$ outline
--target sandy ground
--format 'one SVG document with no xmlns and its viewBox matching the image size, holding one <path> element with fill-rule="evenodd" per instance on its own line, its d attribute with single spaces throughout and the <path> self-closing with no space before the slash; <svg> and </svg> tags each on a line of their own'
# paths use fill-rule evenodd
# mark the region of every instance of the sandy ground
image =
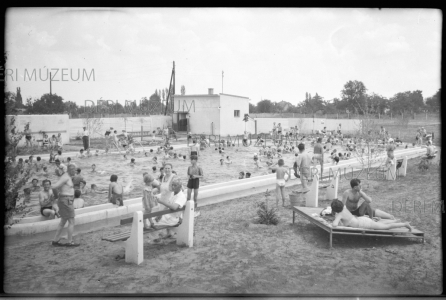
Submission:
<svg viewBox="0 0 446 300">
<path fill-rule="evenodd" d="M 116 260 L 116 256 L 124 254 L 123 243 L 102 242 L 100 237 L 128 230 L 130 226 L 120 226 L 79 234 L 74 239 L 82 244 L 76 248 L 52 247 L 49 240 L 17 243 L 5 246 L 4 289 L 6 293 L 77 293 L 81 294 L 96 293 L 205 293 L 242 294 L 249 293 L 327 295 L 351 295 L 440 294 L 442 290 L 441 212 L 432 213 L 430 203 L 440 199 L 439 166 L 432 166 L 429 173 L 421 174 L 411 160 L 407 177 L 393 181 L 363 180 L 363 190 L 372 197 L 376 206 L 410 223 L 427 234 L 425 245 L 416 240 L 379 237 L 342 236 L 334 238 L 332 250 L 328 248 L 329 236 L 326 232 L 298 217 L 296 223 L 292 225 L 292 211 L 286 207 L 279 207 L 278 214 L 281 222 L 276 226 L 254 224 L 256 213 L 255 202 L 264 201 L 264 195 L 255 195 L 200 208 L 201 214 L 196 220 L 194 248 L 178 247 L 173 239 L 157 244 L 153 242 L 154 236 L 145 236 L 144 261 L 140 266 L 125 263 L 124 259 Z M 406 200 L 406 209 L 399 211 L 392 210 L 392 201 Z M 425 211 L 414 211 L 412 202 L 425 200 Z M 340 184 L 340 192 L 348 188 L 349 181 L 344 178 Z M 330 204 L 321 193 L 319 203 L 321 208 Z M 395 254 L 385 251 L 394 250 Z"/>
</svg>

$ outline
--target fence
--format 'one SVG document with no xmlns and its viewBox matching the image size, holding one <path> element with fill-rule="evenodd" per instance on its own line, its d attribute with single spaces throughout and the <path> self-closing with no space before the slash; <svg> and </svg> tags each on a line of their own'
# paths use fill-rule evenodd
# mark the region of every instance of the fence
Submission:
<svg viewBox="0 0 446 300">
<path fill-rule="evenodd" d="M 336 114 L 314 114 L 310 113 L 306 114 L 294 113 L 250 113 L 250 117 L 255 118 L 311 118 L 336 119 L 363 119 L 365 115 L 355 114 L 340 113 Z M 408 118 L 414 120 L 430 120 L 434 119 L 440 121 L 440 113 L 419 113 L 397 114 L 389 113 L 387 114 L 376 114 L 372 116 L 376 119 L 388 120 Z"/>
</svg>

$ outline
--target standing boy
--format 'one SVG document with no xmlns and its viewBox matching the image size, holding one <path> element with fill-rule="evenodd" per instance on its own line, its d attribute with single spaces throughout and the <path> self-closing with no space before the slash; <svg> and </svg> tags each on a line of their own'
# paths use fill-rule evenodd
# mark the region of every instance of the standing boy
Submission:
<svg viewBox="0 0 446 300">
<path fill-rule="evenodd" d="M 282 206 L 285 206 L 285 186 L 287 181 L 289 180 L 290 176 L 287 169 L 284 166 L 284 160 L 279 158 L 278 163 L 278 167 L 276 170 L 276 206 L 278 206 L 280 197 L 282 200 Z M 287 176 L 287 178 L 285 178 L 285 173 Z"/>
</svg>

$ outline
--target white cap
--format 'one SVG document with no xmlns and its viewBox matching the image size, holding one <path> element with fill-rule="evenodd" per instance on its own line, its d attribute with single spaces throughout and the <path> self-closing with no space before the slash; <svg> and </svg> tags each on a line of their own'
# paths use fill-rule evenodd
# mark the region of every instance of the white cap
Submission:
<svg viewBox="0 0 446 300">
<path fill-rule="evenodd" d="M 395 141 L 394 140 L 393 138 L 392 138 L 390 138 L 388 142 L 390 143 Z"/>
<path fill-rule="evenodd" d="M 254 152 L 254 156 L 257 156 L 259 154 L 255 153 Z"/>
</svg>

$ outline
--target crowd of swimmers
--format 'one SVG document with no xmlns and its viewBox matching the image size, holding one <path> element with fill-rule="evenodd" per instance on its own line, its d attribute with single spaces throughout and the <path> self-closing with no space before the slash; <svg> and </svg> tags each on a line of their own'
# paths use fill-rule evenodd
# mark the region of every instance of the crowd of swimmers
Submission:
<svg viewBox="0 0 446 300">
<path fill-rule="evenodd" d="M 193 192 L 195 203 L 198 199 L 199 182 L 204 175 L 203 169 L 197 164 L 200 152 L 211 146 L 211 142 L 203 134 L 199 141 L 193 140 L 189 150 L 177 151 L 169 144 L 145 151 L 135 152 L 133 137 L 124 131 L 118 136 L 117 131 L 110 128 L 105 135 L 107 139 L 105 151 L 86 149 L 80 149 L 75 158 L 82 159 L 109 153 L 109 149 L 112 144 L 122 147 L 125 151 L 123 156 L 127 161 L 127 155 L 135 156 L 130 159 L 129 166 L 133 166 L 137 163 L 135 157 L 139 154 L 144 157 L 152 157 L 152 174 L 144 171 L 142 180 L 143 190 L 142 195 L 144 209 L 148 212 L 153 210 L 157 207 L 184 207 L 183 199 L 190 200 Z M 299 136 L 297 126 L 284 134 L 294 135 L 295 145 L 292 141 L 273 146 L 267 146 L 262 140 L 258 140 L 261 144 L 257 152 L 252 154 L 253 166 L 258 169 L 264 168 L 276 174 L 276 203 L 285 205 L 285 195 L 284 190 L 286 183 L 290 178 L 290 169 L 285 166 L 284 158 L 285 154 L 293 155 L 294 164 L 293 168 L 295 177 L 301 178 L 303 192 L 308 191 L 307 185 L 311 166 L 315 164 L 321 164 L 321 175 L 327 155 L 334 165 L 344 159 L 348 159 L 358 154 L 358 149 L 363 148 L 364 139 L 343 137 L 340 124 L 337 129 L 332 131 L 324 129 L 316 134 Z M 85 202 L 81 195 L 90 194 L 108 194 L 108 201 L 118 206 L 123 206 L 125 188 L 119 183 L 117 174 L 111 174 L 108 189 L 99 187 L 93 183 L 89 189 L 86 182 L 81 174 L 82 170 L 73 163 L 70 157 L 64 158 L 60 143 L 50 153 L 48 164 L 38 156 L 35 160 L 33 155 L 24 161 L 21 157 L 16 164 L 21 165 L 29 165 L 36 173 L 44 176 L 40 187 L 38 178 L 33 178 L 31 187 L 24 188 L 26 202 L 30 202 L 30 194 L 38 192 L 38 197 L 41 215 L 49 218 L 60 217 L 58 209 L 54 209 L 54 203 L 58 202 L 60 191 L 52 186 L 52 182 L 48 178 L 48 171 L 49 163 L 55 163 L 55 173 L 61 178 L 68 173 L 73 189 L 73 200 L 70 205 L 75 209 L 85 207 Z M 387 153 L 386 165 L 394 164 L 394 150 L 403 144 L 399 138 L 392 139 L 387 131 L 382 127 L 379 133 L 381 136 L 377 146 L 384 147 Z M 180 196 L 185 189 L 173 168 L 172 163 L 167 160 L 178 160 L 185 161 L 189 156 L 191 164 L 188 168 L 187 196 Z M 220 156 L 220 165 L 231 166 L 233 162 L 230 157 L 225 151 L 225 147 L 235 147 L 233 141 L 218 140 L 214 149 Z M 436 150 L 433 144 L 433 134 L 427 134 L 424 128 L 419 128 L 416 137 L 416 141 L 425 139 L 427 151 L 426 158 L 435 157 Z M 343 220 L 347 223 L 351 222 L 350 216 L 346 213 L 341 213 L 345 210 L 339 203 L 335 203 L 332 210 L 340 214 L 339 220 Z M 146 228 L 174 221 L 164 216 L 155 220 L 150 220 L 145 224 Z M 280 124 L 273 129 L 274 136 L 281 136 L 285 132 Z M 240 171 L 238 179 L 251 178 L 251 173 L 247 171 Z M 96 169 L 96 165 L 92 163 L 91 172 L 102 175 L 107 172 Z M 248 136 L 246 131 L 242 142 L 247 143 Z M 314 151 L 308 151 L 305 144 L 310 144 Z M 342 146 L 341 150 L 333 149 L 334 145 Z M 161 162 L 158 174 L 157 166 Z M 182 215 L 176 215 L 175 220 Z M 65 222 L 72 217 L 66 217 Z M 57 183 L 58 188 L 63 184 Z"/>
</svg>

